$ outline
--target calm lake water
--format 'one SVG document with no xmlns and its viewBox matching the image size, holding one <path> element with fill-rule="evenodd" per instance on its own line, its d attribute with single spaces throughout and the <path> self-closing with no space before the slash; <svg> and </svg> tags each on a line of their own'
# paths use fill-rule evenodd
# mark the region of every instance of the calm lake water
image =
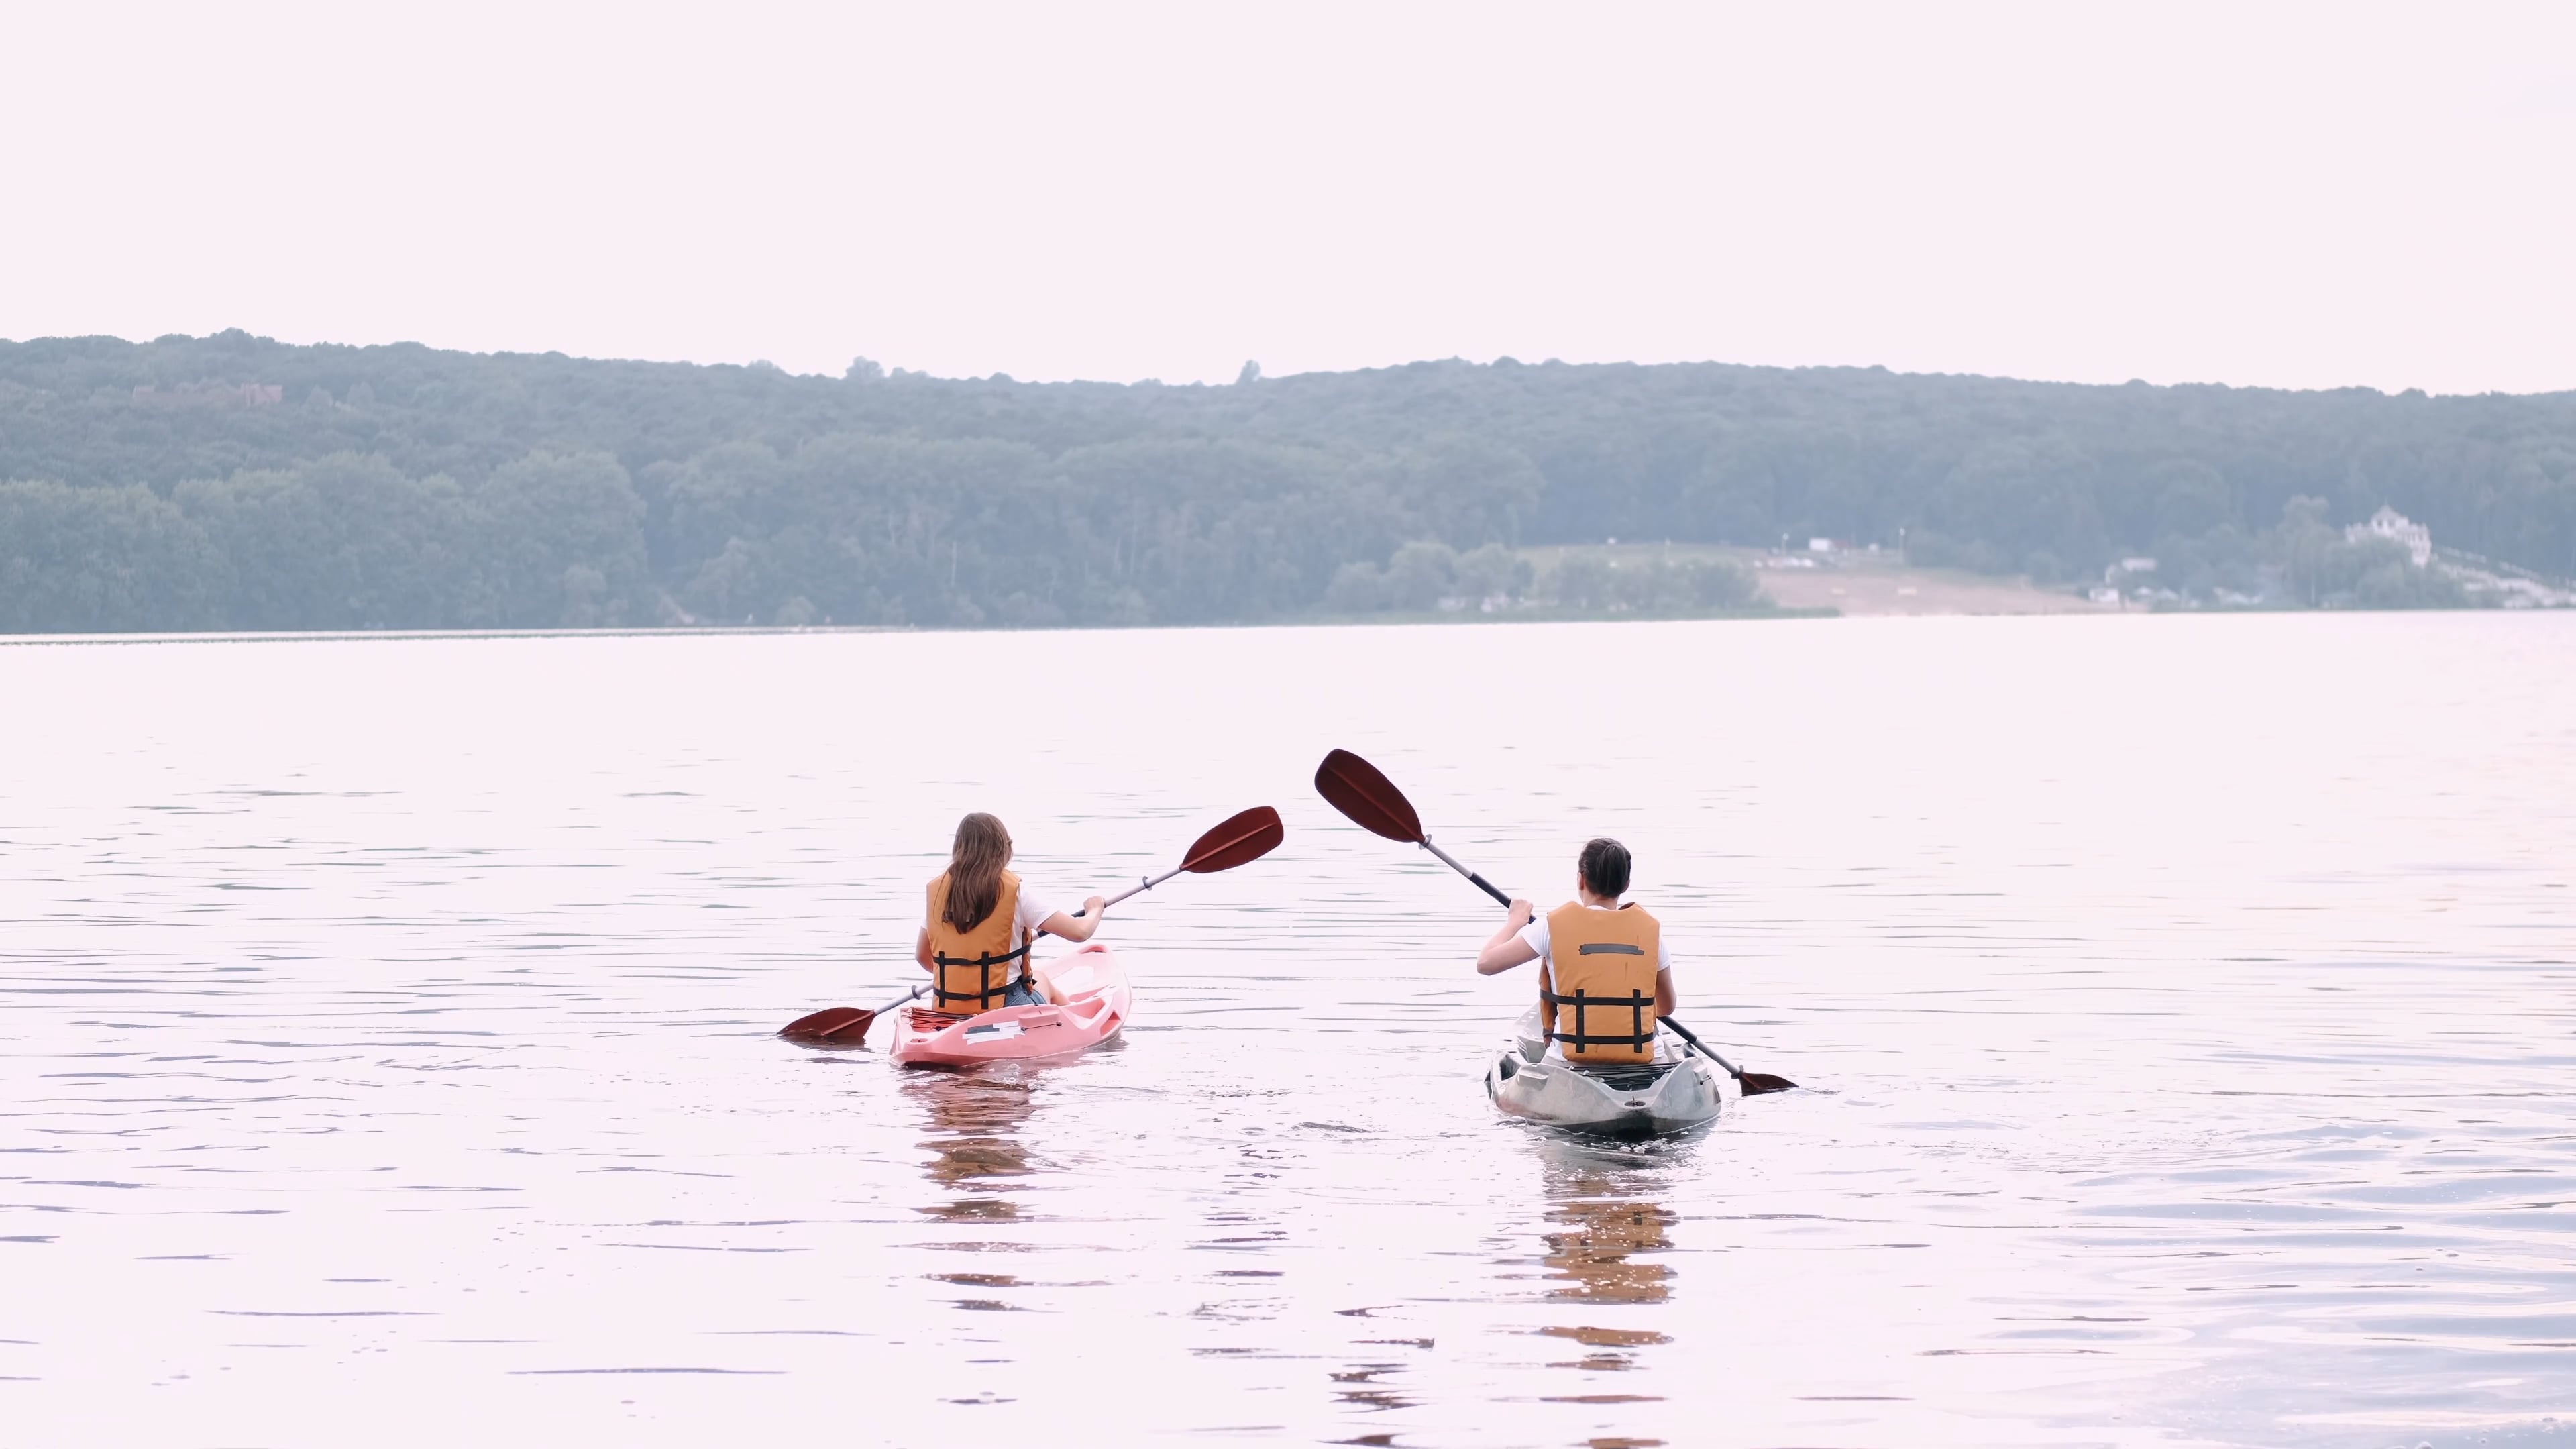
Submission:
<svg viewBox="0 0 2576 1449">
<path fill-rule="evenodd" d="M 960 635 L 805 635 L 29 645 L 0 648 L 0 1417 L 11 1445 L 1312 1443 L 1443 1445 L 2576 1444 L 2576 693 L 2576 616 L 2381 616 L 1884 620 Z M 1586 835 L 1620 835 L 1675 948 L 1686 1021 L 1743 1064 L 1804 1082 L 1673 1145 L 1601 1151 L 1496 1117 L 1478 1078 L 1532 983 L 1470 969 L 1499 912 L 1426 855 L 1346 826 L 1307 783 L 1332 746 L 1365 753 L 1408 790 L 1440 843 L 1493 879 L 1553 904 Z M 1166 868 L 1205 825 L 1268 801 L 1289 824 L 1278 854 L 1229 875 L 1180 878 L 1111 915 L 1140 1003 L 1125 1043 L 1061 1065 L 957 1077 L 777 1041 L 788 1017 L 903 990 L 921 894 L 962 811 L 1001 813 L 1033 884 L 1066 901 Z"/>
</svg>

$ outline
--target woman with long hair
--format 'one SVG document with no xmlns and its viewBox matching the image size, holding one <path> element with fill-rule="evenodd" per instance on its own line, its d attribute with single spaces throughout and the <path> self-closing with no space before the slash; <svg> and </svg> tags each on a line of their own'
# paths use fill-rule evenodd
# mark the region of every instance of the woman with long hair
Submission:
<svg viewBox="0 0 2576 1449">
<path fill-rule="evenodd" d="M 1015 850 L 1009 833 L 996 816 L 978 811 L 962 818 L 956 831 L 949 868 L 927 886 L 925 922 L 917 939 L 916 960 L 933 976 L 932 1007 L 937 1011 L 960 1015 L 1063 999 L 1029 957 L 1034 938 L 1041 932 L 1077 942 L 1090 940 L 1101 922 L 1106 903 L 1101 896 L 1088 897 L 1079 916 L 1068 917 L 1040 900 L 1007 867 Z"/>
</svg>

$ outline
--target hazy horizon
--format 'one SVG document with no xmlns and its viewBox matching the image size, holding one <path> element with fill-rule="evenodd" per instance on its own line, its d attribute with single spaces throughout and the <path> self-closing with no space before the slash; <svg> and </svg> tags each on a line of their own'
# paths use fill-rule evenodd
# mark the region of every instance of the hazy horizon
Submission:
<svg viewBox="0 0 2576 1449">
<path fill-rule="evenodd" d="M 1484 368 L 1503 363 L 1584 367 L 1732 367 L 1789 371 L 1883 371 L 1897 376 L 2089 387 L 2116 387 L 2139 381 L 2155 387 L 2221 387 L 2247 391 L 2310 393 L 2359 390 L 2393 396 L 2412 390 L 2434 397 L 2542 397 L 2576 391 L 2576 385 L 2525 392 L 2490 389 L 2455 393 L 2435 389 L 2394 389 L 2355 384 L 2296 387 L 2190 378 L 2159 382 L 2135 379 L 2112 381 L 2030 377 L 2005 374 L 1894 368 L 1879 363 L 1826 361 L 1774 363 L 1717 357 L 1659 359 L 1611 358 L 1584 360 L 1512 356 L 1464 357 L 1453 355 L 1404 358 L 1343 368 L 1314 368 L 1291 373 L 1263 366 L 1259 376 L 1265 381 L 1399 370 L 1416 365 L 1457 363 Z M 232 327 L 205 334 L 162 334 L 196 341 L 238 331 L 259 341 L 298 346 L 333 346 L 359 349 L 416 346 L 480 357 L 539 357 L 560 355 L 576 361 L 702 367 L 756 367 L 768 365 L 794 377 L 840 379 L 860 353 L 836 366 L 793 369 L 764 356 L 743 361 L 585 354 L 558 348 L 470 348 L 445 346 L 410 337 L 357 341 L 330 339 L 299 341 L 252 328 Z M 969 382 L 993 380 L 1039 386 L 1226 386 L 1236 377 L 1200 379 L 1082 377 L 1038 378 L 1008 373 L 954 374 L 909 367 L 899 359 L 865 357 L 891 372 L 901 370 L 939 381 Z M 0 346 L 73 341 L 95 336 L 140 346 L 158 339 L 109 333 L 0 337 Z"/>
<path fill-rule="evenodd" d="M 21 225 L 0 236 L 0 267 L 44 283 L 0 294 L 0 336 L 205 334 L 236 326 L 282 340 L 727 363 L 836 375 L 854 354 L 938 376 L 1229 382 L 1248 358 L 1274 376 L 1445 358 L 1859 367 L 2044 381 L 2522 393 L 2576 389 L 2576 273 L 2562 264 L 2576 193 L 2558 184 L 2576 137 L 2576 11 L 2531 4 L 2424 13 L 2356 6 L 1723 10 L 1657 5 L 1575 15 L 1533 7 L 1314 7 L 1279 16 L 1144 5 L 911 12 L 746 6 L 715 24 L 678 9 L 471 6 L 30 12 L 0 117 L 33 138 L 11 164 Z"/>
</svg>

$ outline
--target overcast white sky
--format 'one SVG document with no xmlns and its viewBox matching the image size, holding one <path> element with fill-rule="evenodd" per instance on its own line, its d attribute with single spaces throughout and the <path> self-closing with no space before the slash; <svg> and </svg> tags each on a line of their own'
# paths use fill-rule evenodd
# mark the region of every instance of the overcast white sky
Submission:
<svg viewBox="0 0 2576 1449">
<path fill-rule="evenodd" d="M 1441 357 L 1840 364 L 2058 379 L 2524 391 L 2576 388 L 2576 4 L 1512 5 L 985 5 L 115 4 L 0 0 L 0 336 L 199 333 L 235 326 L 286 339 L 777 364 L 838 374 L 854 354 L 945 375 L 1228 381 L 1247 357 L 1274 374 Z"/>
</svg>

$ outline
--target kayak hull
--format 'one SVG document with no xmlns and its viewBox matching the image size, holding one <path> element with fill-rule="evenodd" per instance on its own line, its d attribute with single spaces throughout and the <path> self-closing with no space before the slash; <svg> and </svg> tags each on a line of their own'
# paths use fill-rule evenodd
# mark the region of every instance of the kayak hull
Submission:
<svg viewBox="0 0 2576 1449">
<path fill-rule="evenodd" d="M 1659 1032 L 1655 1061 L 1634 1068 L 1589 1069 L 1546 1058 L 1534 1007 L 1487 1070 L 1485 1083 L 1490 1099 L 1506 1114 L 1583 1135 L 1632 1140 L 1677 1135 L 1713 1122 L 1722 1109 L 1721 1075 L 1713 1063 L 1668 1032 Z"/>
<path fill-rule="evenodd" d="M 1107 946 L 1094 941 L 1040 968 L 1067 999 L 1065 1003 L 1007 1007 L 963 1018 L 912 1007 L 895 1012 L 894 1064 L 906 1067 L 969 1067 L 983 1063 L 1063 1056 L 1097 1046 L 1119 1035 L 1132 1008 L 1133 992 L 1117 958 Z"/>
</svg>

